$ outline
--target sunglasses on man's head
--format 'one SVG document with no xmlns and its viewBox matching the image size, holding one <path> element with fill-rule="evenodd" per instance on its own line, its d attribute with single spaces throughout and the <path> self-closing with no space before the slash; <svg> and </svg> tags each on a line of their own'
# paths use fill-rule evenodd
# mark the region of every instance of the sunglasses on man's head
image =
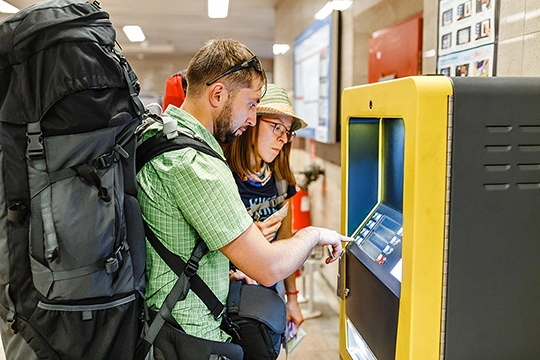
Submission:
<svg viewBox="0 0 540 360">
<path fill-rule="evenodd" d="M 253 56 L 253 57 L 236 66 L 235 66 L 214 78 L 206 83 L 207 87 L 213 84 L 219 80 L 220 79 L 232 73 L 251 67 L 253 67 L 257 72 L 262 73 L 263 71 L 262 65 L 257 57 L 258 56 Z"/>
</svg>

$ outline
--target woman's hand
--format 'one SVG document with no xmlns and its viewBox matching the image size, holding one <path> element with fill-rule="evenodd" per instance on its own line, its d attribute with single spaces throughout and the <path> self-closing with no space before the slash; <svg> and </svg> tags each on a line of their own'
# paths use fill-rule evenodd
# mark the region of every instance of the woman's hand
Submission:
<svg viewBox="0 0 540 360">
<path fill-rule="evenodd" d="M 278 231 L 281 226 L 282 222 L 281 218 L 278 216 L 270 216 L 270 217 L 266 219 L 267 220 L 261 222 L 261 221 L 254 222 L 254 223 L 265 237 L 268 241 L 272 241 L 275 237 L 275 233 Z"/>
<path fill-rule="evenodd" d="M 298 329 L 303 322 L 304 318 L 302 314 L 300 306 L 297 300 L 297 295 L 288 295 L 287 298 L 286 308 L 287 310 L 287 323 L 291 321 L 292 321 L 297 329 Z"/>
</svg>

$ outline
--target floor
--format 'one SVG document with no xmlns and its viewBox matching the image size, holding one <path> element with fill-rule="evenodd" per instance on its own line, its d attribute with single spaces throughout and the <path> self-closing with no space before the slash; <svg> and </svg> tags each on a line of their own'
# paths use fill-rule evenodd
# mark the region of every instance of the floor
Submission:
<svg viewBox="0 0 540 360">
<path fill-rule="evenodd" d="M 302 292 L 306 293 L 301 304 L 305 318 L 309 318 L 302 325 L 302 329 L 306 332 L 306 336 L 301 340 L 291 353 L 287 354 L 283 350 L 277 360 L 339 360 L 338 343 L 339 338 L 338 325 L 338 301 L 334 291 L 330 286 L 316 270 L 312 277 L 298 278 L 298 287 Z M 1 341 L 0 342 L 0 360 L 6 360 Z M 313 301 L 308 297 L 312 292 L 310 287 L 313 282 Z M 310 318 L 308 317 L 318 315 L 318 316 Z"/>
<path fill-rule="evenodd" d="M 302 340 L 293 350 L 290 354 L 286 354 L 283 350 L 277 360 L 339 360 L 339 304 L 338 300 L 334 291 L 316 270 L 313 275 L 313 281 L 311 281 L 306 281 L 308 287 L 313 282 L 314 286 L 313 293 L 313 302 L 309 301 L 301 304 L 305 318 L 311 314 L 320 313 L 320 316 L 305 320 L 301 327 L 306 332 L 306 336 Z M 299 282 L 298 284 L 300 289 L 302 289 Z M 298 281 L 303 280 L 300 277 Z"/>
</svg>

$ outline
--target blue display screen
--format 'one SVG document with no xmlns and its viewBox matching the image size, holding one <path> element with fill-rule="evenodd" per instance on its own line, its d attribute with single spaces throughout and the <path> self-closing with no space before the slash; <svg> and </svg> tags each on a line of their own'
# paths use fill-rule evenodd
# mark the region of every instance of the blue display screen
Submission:
<svg viewBox="0 0 540 360">
<path fill-rule="evenodd" d="M 404 141 L 404 123 L 402 119 L 370 119 L 352 118 L 349 124 L 349 144 L 348 203 L 348 233 L 356 240 L 348 245 L 348 249 L 399 298 L 401 283 L 401 252 L 403 228 L 402 214 L 403 210 Z"/>
<path fill-rule="evenodd" d="M 354 242 L 348 245 L 350 251 L 398 297 L 400 296 L 401 274 L 402 244 L 403 227 L 402 226 L 402 214 L 383 204 L 380 204 L 364 226 L 361 227 L 353 234 Z"/>
</svg>

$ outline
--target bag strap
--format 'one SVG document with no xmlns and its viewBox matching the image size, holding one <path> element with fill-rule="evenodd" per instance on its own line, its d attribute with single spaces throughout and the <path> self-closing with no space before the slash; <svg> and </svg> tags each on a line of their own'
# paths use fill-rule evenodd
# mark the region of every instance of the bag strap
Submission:
<svg viewBox="0 0 540 360">
<path fill-rule="evenodd" d="M 196 273 L 198 268 L 198 264 L 200 260 L 208 250 L 206 244 L 199 238 L 192 252 L 187 264 L 178 256 L 168 250 L 157 238 L 144 221 L 145 233 L 155 240 L 150 241 L 153 246 L 153 241 L 157 241 L 159 250 L 155 249 L 170 267 L 177 269 L 180 263 L 185 263 L 183 269 L 178 273 L 173 269 L 178 276 L 178 278 L 173 287 L 167 296 L 151 324 L 147 330 L 143 339 L 137 346 L 135 356 L 135 360 L 141 360 L 145 359 L 161 329 L 165 323 L 173 324 L 178 328 L 183 331 L 181 327 L 172 316 L 172 311 L 176 303 L 185 299 L 189 291 L 194 276 L 198 278 L 205 285 Z M 166 259 L 174 261 L 175 265 L 171 266 Z"/>
<path fill-rule="evenodd" d="M 255 215 L 256 212 L 262 209 L 269 207 L 276 207 L 287 199 L 287 184 L 286 180 L 282 179 L 276 179 L 276 187 L 278 191 L 278 196 L 264 202 L 246 208 L 250 216 L 256 221 L 258 221 L 260 216 Z"/>
<path fill-rule="evenodd" d="M 205 242 L 199 239 L 191 256 L 186 264 L 183 259 L 166 248 L 149 227 L 145 221 L 144 223 L 145 233 L 149 242 L 157 253 L 173 271 L 179 277 L 186 274 L 191 284 L 191 288 L 206 305 L 216 320 L 224 314 L 225 306 L 219 300 L 205 282 L 196 273 L 198 269 L 198 263 L 200 259 L 208 250 Z M 194 257 L 194 253 L 199 249 L 200 247 L 204 252 L 199 256 Z"/>
<path fill-rule="evenodd" d="M 175 137 L 169 138 L 164 133 L 159 133 L 144 141 L 137 147 L 136 168 L 137 174 L 145 164 L 157 156 L 169 151 L 191 147 L 201 152 L 219 159 L 226 163 L 225 159 L 213 149 L 200 137 L 196 135 L 183 132 L 177 131 Z"/>
</svg>

